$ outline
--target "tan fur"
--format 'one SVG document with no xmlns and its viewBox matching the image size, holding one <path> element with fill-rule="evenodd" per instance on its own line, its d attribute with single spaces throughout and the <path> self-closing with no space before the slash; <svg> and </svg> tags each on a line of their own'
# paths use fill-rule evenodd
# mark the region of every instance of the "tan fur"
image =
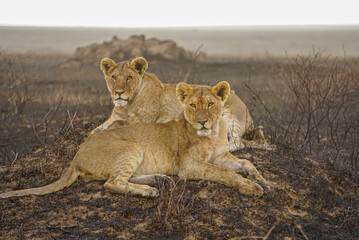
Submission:
<svg viewBox="0 0 359 240">
<path fill-rule="evenodd" d="M 104 74 L 108 88 L 115 104 L 115 106 L 109 119 L 104 123 L 92 131 L 92 133 L 102 131 L 108 128 L 114 121 L 121 120 L 122 124 L 150 123 L 148 122 L 164 123 L 179 117 L 182 111 L 180 104 L 176 99 L 176 85 L 172 84 L 164 84 L 160 82 L 156 76 L 145 72 L 148 65 L 144 58 L 138 57 L 131 62 L 125 61 L 116 64 L 113 60 L 106 58 L 102 60 L 100 66 Z M 253 121 L 246 106 L 233 91 L 231 91 L 225 105 L 225 112 L 224 117 L 226 118 L 228 126 L 228 134 L 230 150 L 232 151 L 244 147 L 241 143 L 241 138 L 248 130 L 253 130 Z M 122 93 L 120 97 L 118 93 Z"/>
<path fill-rule="evenodd" d="M 69 168 L 58 181 L 44 187 L 14 191 L 0 194 L 0 198 L 4 198 L 34 194 L 41 195 L 58 191 L 72 184 L 78 176 L 95 179 L 107 180 L 104 187 L 110 191 L 150 197 L 159 196 L 158 190 L 148 185 L 152 176 L 172 175 L 176 174 L 185 179 L 201 179 L 214 181 L 238 188 L 241 194 L 259 196 L 263 194 L 262 186 L 268 186 L 266 181 L 249 161 L 237 158 L 228 152 L 227 129 L 226 120 L 222 117 L 225 102 L 230 90 L 229 83 L 221 82 L 212 88 L 203 86 L 194 88 L 184 83 L 178 84 L 176 91 L 183 113 L 179 118 L 166 123 L 150 123 L 125 126 L 93 134 L 86 139 L 75 156 Z M 250 179 L 244 178 L 236 172 L 243 174 Z"/>
</svg>

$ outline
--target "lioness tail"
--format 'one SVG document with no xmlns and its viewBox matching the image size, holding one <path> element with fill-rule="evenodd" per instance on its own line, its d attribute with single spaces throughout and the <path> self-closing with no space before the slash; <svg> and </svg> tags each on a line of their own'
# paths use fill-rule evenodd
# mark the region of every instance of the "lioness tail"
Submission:
<svg viewBox="0 0 359 240">
<path fill-rule="evenodd" d="M 76 180 L 79 175 L 78 171 L 72 166 L 70 166 L 67 170 L 61 177 L 60 179 L 55 182 L 45 186 L 41 187 L 27 189 L 12 191 L 0 194 L 0 198 L 5 198 L 22 196 L 31 195 L 43 195 L 59 191 L 69 186 Z"/>
</svg>

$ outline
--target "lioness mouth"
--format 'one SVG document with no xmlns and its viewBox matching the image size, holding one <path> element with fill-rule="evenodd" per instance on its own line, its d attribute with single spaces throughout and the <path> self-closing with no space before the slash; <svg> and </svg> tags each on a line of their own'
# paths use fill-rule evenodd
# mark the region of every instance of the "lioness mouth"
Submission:
<svg viewBox="0 0 359 240">
<path fill-rule="evenodd" d="M 128 101 L 128 99 L 124 99 L 120 97 L 119 96 L 116 100 L 115 98 L 115 101 L 119 100 Z"/>
</svg>

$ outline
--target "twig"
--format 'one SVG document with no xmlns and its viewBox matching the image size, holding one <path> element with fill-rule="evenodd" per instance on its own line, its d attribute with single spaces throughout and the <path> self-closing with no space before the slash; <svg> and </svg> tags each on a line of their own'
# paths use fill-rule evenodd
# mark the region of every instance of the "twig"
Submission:
<svg viewBox="0 0 359 240">
<path fill-rule="evenodd" d="M 78 148 L 78 143 L 74 128 L 73 123 L 74 118 L 76 117 L 77 111 L 75 112 L 72 118 L 71 117 L 69 110 L 67 110 L 68 115 L 69 119 L 70 126 L 68 127 L 71 127 L 75 140 L 76 145 Z"/>
<path fill-rule="evenodd" d="M 35 124 L 33 123 L 32 125 L 33 131 L 38 140 L 40 141 L 44 148 L 45 146 L 46 148 L 46 143 L 44 143 L 38 134 L 36 128 Z"/>
<path fill-rule="evenodd" d="M 303 232 L 302 227 L 298 224 L 296 227 L 298 228 L 306 240 L 309 240 L 305 233 Z"/>
<path fill-rule="evenodd" d="M 16 153 L 13 152 L 15 151 L 11 151 L 15 156 L 13 162 L 12 160 L 11 165 L 13 165 L 18 158 L 18 152 Z"/>
<path fill-rule="evenodd" d="M 264 240 L 266 240 L 270 235 L 276 226 L 278 224 L 274 223 L 273 225 L 269 230 L 263 239 Z"/>
</svg>

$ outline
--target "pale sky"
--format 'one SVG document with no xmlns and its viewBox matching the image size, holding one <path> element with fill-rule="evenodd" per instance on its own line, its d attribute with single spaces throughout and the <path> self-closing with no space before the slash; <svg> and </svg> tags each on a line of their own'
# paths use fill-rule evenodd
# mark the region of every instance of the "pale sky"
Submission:
<svg viewBox="0 0 359 240">
<path fill-rule="evenodd" d="M 96 27 L 167 27 L 190 26 L 216 26 L 291 25 L 359 25 L 359 0 L 354 0 L 247 0 L 218 0 L 214 1 L 210 0 L 125 0 L 99 0 L 95 1 L 87 0 L 0 0 L 0 25 L 11 26 L 73 26 Z"/>
</svg>

